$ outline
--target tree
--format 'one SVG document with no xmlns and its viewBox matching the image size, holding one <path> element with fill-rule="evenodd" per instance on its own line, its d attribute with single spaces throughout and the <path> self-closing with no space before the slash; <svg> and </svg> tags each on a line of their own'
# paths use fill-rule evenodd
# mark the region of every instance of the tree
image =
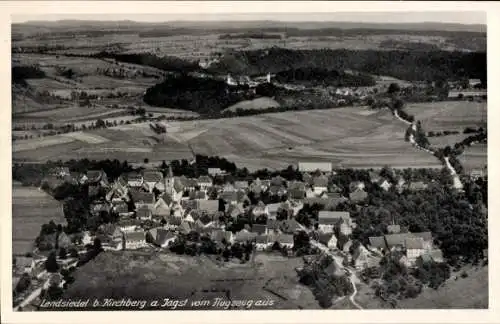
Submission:
<svg viewBox="0 0 500 324">
<path fill-rule="evenodd" d="M 98 128 L 104 128 L 106 127 L 106 123 L 101 119 L 97 119 L 97 121 L 95 123 L 95 127 Z"/>
<path fill-rule="evenodd" d="M 59 250 L 59 258 L 62 259 L 66 259 L 67 255 L 67 252 L 65 248 L 63 247 L 62 246 Z"/>
<path fill-rule="evenodd" d="M 391 83 L 388 88 L 387 92 L 388 94 L 392 94 L 396 93 L 400 91 L 400 86 L 396 83 Z"/>
<path fill-rule="evenodd" d="M 45 262 L 45 269 L 50 273 L 56 273 L 59 269 L 59 265 L 58 265 L 55 252 L 51 252 L 46 261 Z"/>
<path fill-rule="evenodd" d="M 143 162 L 146 164 L 150 163 L 149 162 L 149 159 L 147 158 L 145 158 Z"/>
<path fill-rule="evenodd" d="M 29 274 L 25 273 L 21 276 L 21 277 L 17 284 L 15 288 L 15 292 L 18 293 L 20 293 L 26 290 L 31 284 L 31 278 Z"/>
<path fill-rule="evenodd" d="M 79 257 L 78 250 L 77 252 L 76 248 L 72 247 L 71 249 L 70 247 L 69 254 L 71 258 L 77 258 Z"/>
</svg>

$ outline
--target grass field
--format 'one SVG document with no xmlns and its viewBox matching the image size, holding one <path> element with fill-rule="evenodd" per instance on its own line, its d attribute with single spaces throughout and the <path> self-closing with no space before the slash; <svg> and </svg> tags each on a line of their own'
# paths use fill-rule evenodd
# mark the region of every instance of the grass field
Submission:
<svg viewBox="0 0 500 324">
<path fill-rule="evenodd" d="M 61 204 L 44 192 L 32 187 L 24 187 L 19 184 L 13 184 L 12 193 L 12 229 L 13 251 L 13 255 L 22 255 L 27 252 L 32 252 L 34 240 L 38 236 L 42 224 L 47 223 L 52 219 L 57 224 L 64 224 L 65 222 Z"/>
<path fill-rule="evenodd" d="M 481 169 L 488 164 L 487 149 L 487 144 L 476 144 L 465 149 L 464 153 L 459 156 L 459 159 L 463 167 L 465 172 L 469 172 L 472 169 Z"/>
<path fill-rule="evenodd" d="M 62 144 L 53 144 L 49 146 L 44 138 L 16 142 L 17 147 L 14 151 L 14 158 L 44 161 L 40 157 L 47 158 L 46 150 L 51 149 L 51 159 L 65 159 L 85 157 L 94 159 L 111 158 L 139 162 L 146 158 L 153 162 L 182 158 L 191 159 L 191 153 L 187 144 L 192 146 L 197 154 L 224 156 L 233 160 L 240 166 L 245 166 L 250 169 L 265 168 L 280 168 L 303 160 L 318 161 L 329 161 L 345 167 L 381 167 L 385 165 L 396 167 L 441 167 L 435 157 L 411 147 L 404 139 L 405 126 L 394 118 L 388 111 L 372 112 L 363 107 L 348 107 L 336 109 L 266 114 L 255 116 L 214 120 L 203 120 L 167 123 L 167 134 L 157 135 L 150 128 L 148 123 L 124 125 L 101 130 L 88 131 L 83 133 L 96 134 L 108 141 L 97 144 L 79 142 L 79 147 L 73 147 L 67 140 Z M 36 150 L 36 143 L 45 148 Z"/>
<path fill-rule="evenodd" d="M 253 109 L 258 110 L 262 109 L 267 109 L 273 107 L 280 107 L 279 103 L 274 100 L 270 98 L 264 97 L 252 100 L 248 100 L 242 101 L 223 110 L 226 111 L 236 111 L 239 109 L 246 110 Z"/>
<path fill-rule="evenodd" d="M 489 287 L 488 272 L 488 266 L 477 269 L 472 269 L 467 271 L 469 277 L 465 278 L 460 278 L 456 281 L 450 278 L 445 285 L 437 290 L 426 288 L 417 298 L 398 301 L 399 308 L 410 309 L 488 309 L 489 294 L 488 291 Z"/>
<path fill-rule="evenodd" d="M 300 306 L 309 309 L 319 308 L 308 288 L 299 284 L 294 268 L 302 264 L 301 258 L 286 259 L 277 255 L 256 255 L 255 263 L 239 264 L 238 262 L 220 263 L 213 258 L 206 256 L 194 257 L 171 254 L 159 254 L 148 252 L 112 252 L 102 254 L 75 272 L 75 282 L 66 292 L 64 297 L 71 298 L 126 296 L 135 299 L 171 298 L 196 300 L 200 299 L 225 298 L 227 289 L 232 300 L 273 300 L 275 304 L 270 309 L 296 309 Z M 256 307 L 252 309 L 266 309 L 266 307 Z M 209 306 L 204 309 L 219 309 Z M 273 292 L 284 297 L 279 298 Z"/>
<path fill-rule="evenodd" d="M 423 103 L 413 104 L 409 104 L 404 108 L 408 114 L 414 115 L 416 120 L 420 120 L 425 131 L 437 131 L 452 130 L 463 131 L 465 127 L 472 127 L 476 128 L 486 123 L 487 119 L 487 102 L 454 101 L 448 102 Z"/>
</svg>

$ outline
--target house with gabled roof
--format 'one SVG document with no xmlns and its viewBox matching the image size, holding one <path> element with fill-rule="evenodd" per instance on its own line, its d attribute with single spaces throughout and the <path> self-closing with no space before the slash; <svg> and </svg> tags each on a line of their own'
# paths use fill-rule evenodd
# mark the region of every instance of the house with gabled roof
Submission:
<svg viewBox="0 0 500 324">
<path fill-rule="evenodd" d="M 267 234 L 268 231 L 267 228 L 266 224 L 253 224 L 251 227 L 251 232 L 257 233 L 259 235 Z"/>
<path fill-rule="evenodd" d="M 235 238 L 234 234 L 230 231 L 220 230 L 213 230 L 210 236 L 213 241 L 222 243 L 224 241 L 229 244 L 233 244 L 235 242 Z"/>
<path fill-rule="evenodd" d="M 162 184 L 163 188 L 164 187 L 163 182 L 164 177 L 162 172 L 158 171 L 150 170 L 145 170 L 142 175 L 144 188 L 145 187 L 149 192 L 153 192 L 153 190 L 157 184 Z"/>
<path fill-rule="evenodd" d="M 236 233 L 234 237 L 234 242 L 242 243 L 253 242 L 258 234 L 256 233 L 250 232 L 244 229 Z"/>
<path fill-rule="evenodd" d="M 304 227 L 294 219 L 287 219 L 289 220 L 285 220 L 280 223 L 280 231 L 287 234 L 292 234 L 305 229 L 304 228 Z"/>
<path fill-rule="evenodd" d="M 149 246 L 146 242 L 146 233 L 143 231 L 135 231 L 133 232 L 125 232 L 124 235 L 124 249 L 131 250 L 133 250 L 143 248 Z"/>
<path fill-rule="evenodd" d="M 219 168 L 208 168 L 208 174 L 211 176 L 224 175 L 225 173 L 224 171 Z"/>
<path fill-rule="evenodd" d="M 322 244 L 326 246 L 330 249 L 335 249 L 337 246 L 337 240 L 336 236 L 332 233 L 331 232 L 329 233 L 319 233 L 318 241 Z"/>
<path fill-rule="evenodd" d="M 151 220 L 152 218 L 152 209 L 147 206 L 140 206 L 140 207 L 136 209 L 136 215 L 137 219 L 144 220 Z"/>
<path fill-rule="evenodd" d="M 388 191 L 392 186 L 392 184 L 386 179 L 382 179 L 377 182 L 378 186 L 382 188 L 383 190 Z"/>
<path fill-rule="evenodd" d="M 270 242 L 268 235 L 262 234 L 261 235 L 257 235 L 255 238 L 255 247 L 257 251 L 264 251 L 268 249 L 272 246 L 273 242 Z"/>
<path fill-rule="evenodd" d="M 400 225 L 392 224 L 387 226 L 387 230 L 388 234 L 395 234 L 400 233 L 401 229 Z"/>
<path fill-rule="evenodd" d="M 421 191 L 427 189 L 428 185 L 422 181 L 415 181 L 417 182 L 412 182 L 408 185 L 408 189 L 411 191 Z"/>
<path fill-rule="evenodd" d="M 125 176 L 127 181 L 128 186 L 132 188 L 142 188 L 144 183 L 142 174 L 139 173 L 134 171 L 134 172 L 127 173 Z"/>
<path fill-rule="evenodd" d="M 256 218 L 263 215 L 269 218 L 269 213 L 268 206 L 267 206 L 261 201 L 259 201 L 257 205 L 252 209 L 252 213 Z"/>
<path fill-rule="evenodd" d="M 319 175 L 321 176 L 314 177 L 313 180 L 313 190 L 315 194 L 315 195 L 319 195 L 323 193 L 328 191 L 328 184 L 329 180 L 327 176 L 323 175 Z"/>
<path fill-rule="evenodd" d="M 198 185 L 199 185 L 201 190 L 205 190 L 212 186 L 213 182 L 212 178 L 211 178 L 208 176 L 200 176 L 197 180 Z"/>
<path fill-rule="evenodd" d="M 142 207 L 140 206 L 145 206 L 151 208 L 151 210 L 154 206 L 155 202 L 155 197 L 153 193 L 146 192 L 135 189 L 131 189 L 130 192 L 132 200 L 134 203 L 136 207 L 136 209 Z"/>
<path fill-rule="evenodd" d="M 368 198 L 368 194 L 362 189 L 358 189 L 360 188 L 357 189 L 349 194 L 349 198 L 351 202 L 355 203 L 359 203 L 364 201 Z"/>
<path fill-rule="evenodd" d="M 245 208 L 244 210 L 243 205 L 238 203 L 239 204 L 232 204 L 227 206 L 227 210 L 226 211 L 228 215 L 235 219 L 236 218 L 239 216 L 244 214 L 245 212 Z"/>
<path fill-rule="evenodd" d="M 330 162 L 299 162 L 298 164 L 298 168 L 299 172 L 306 173 L 313 173 L 317 171 L 324 173 L 331 173 L 333 169 L 332 167 L 332 163 Z"/>
<path fill-rule="evenodd" d="M 21 274 L 28 273 L 30 276 L 35 268 L 35 261 L 33 257 L 22 256 L 18 256 L 16 257 L 15 258 L 15 265 L 13 265 L 13 269 L 14 268 L 16 273 Z"/>
<path fill-rule="evenodd" d="M 268 233 L 279 233 L 280 231 L 280 222 L 276 220 L 268 219 L 266 223 L 266 225 Z"/>
<path fill-rule="evenodd" d="M 196 191 L 194 190 L 189 193 L 189 199 L 203 199 L 203 200 L 207 199 L 206 193 L 203 191 Z"/>
<path fill-rule="evenodd" d="M 390 234 L 379 237 L 369 237 L 369 241 L 372 248 L 383 251 L 384 250 L 388 251 L 397 248 L 401 248 L 406 250 L 406 256 L 410 264 L 414 264 L 417 258 L 421 255 L 433 249 L 432 238 L 432 234 L 429 232 L 421 232 L 417 233 L 406 233 Z"/>
<path fill-rule="evenodd" d="M 369 172 L 369 177 L 371 182 L 374 183 L 378 183 L 382 178 L 379 174 L 373 171 L 369 171 L 368 174 Z"/>
<path fill-rule="evenodd" d="M 274 241 L 279 243 L 280 247 L 290 250 L 293 248 L 294 242 L 293 235 L 289 234 L 279 234 Z"/>
<path fill-rule="evenodd" d="M 335 231 L 339 231 L 342 235 L 349 236 L 352 232 L 352 221 L 349 212 L 333 211 L 319 211 L 318 216 L 318 226 L 319 230 L 325 233 L 331 233 Z"/>
<path fill-rule="evenodd" d="M 287 190 L 285 186 L 283 185 L 279 185 L 281 186 L 271 184 L 267 191 L 271 196 L 275 196 L 282 197 L 287 195 Z"/>
<path fill-rule="evenodd" d="M 238 195 L 236 191 L 225 191 L 220 194 L 220 198 L 224 200 L 227 204 L 234 204 L 238 202 Z"/>
<path fill-rule="evenodd" d="M 216 200 L 197 199 L 196 202 L 196 209 L 203 211 L 210 215 L 217 213 L 219 206 L 219 202 L 220 201 Z"/>
<path fill-rule="evenodd" d="M 151 210 L 152 212 L 152 217 L 156 219 L 161 219 L 166 218 L 171 215 L 171 209 L 163 199 L 159 199 L 155 204 Z"/>
<path fill-rule="evenodd" d="M 365 189 L 365 185 L 364 182 L 360 181 L 354 181 L 349 184 L 349 191 L 352 192 L 359 190 L 363 190 Z"/>
<path fill-rule="evenodd" d="M 249 184 L 248 181 L 235 181 L 234 186 L 236 190 L 247 190 L 249 188 Z"/>
</svg>

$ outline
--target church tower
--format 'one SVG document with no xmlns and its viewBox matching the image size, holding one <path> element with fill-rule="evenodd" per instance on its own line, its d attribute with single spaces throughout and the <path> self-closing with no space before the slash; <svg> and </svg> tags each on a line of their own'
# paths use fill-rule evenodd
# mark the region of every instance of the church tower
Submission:
<svg viewBox="0 0 500 324">
<path fill-rule="evenodd" d="M 170 166 L 168 166 L 168 170 L 165 179 L 165 192 L 170 194 L 172 198 L 173 200 L 175 196 L 174 182 L 174 178 L 173 176 L 172 167 Z"/>
</svg>

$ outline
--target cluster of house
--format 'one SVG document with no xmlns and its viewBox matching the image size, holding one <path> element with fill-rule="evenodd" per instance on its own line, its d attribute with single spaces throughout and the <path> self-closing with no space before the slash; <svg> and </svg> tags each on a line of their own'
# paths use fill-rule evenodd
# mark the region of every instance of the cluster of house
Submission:
<svg viewBox="0 0 500 324">
<path fill-rule="evenodd" d="M 434 248 L 433 243 L 433 238 L 431 232 L 409 233 L 411 232 L 401 233 L 400 225 L 389 225 L 387 230 L 389 234 L 383 236 L 373 237 L 369 238 L 370 245 L 369 246 L 372 251 L 381 252 L 385 252 L 397 250 L 404 252 L 401 256 L 400 262 L 408 266 L 413 266 L 419 263 L 416 261 L 425 262 L 432 261 L 438 263 L 443 262 L 443 255 L 441 249 Z"/>
<path fill-rule="evenodd" d="M 215 185 L 213 179 L 225 173 L 216 167 L 209 170 L 209 175 L 196 178 L 174 177 L 170 168 L 165 176 L 160 170 L 145 170 L 139 173 L 133 172 L 117 178 L 113 183 L 109 182 L 105 173 L 101 170 L 93 170 L 78 176 L 77 182 L 88 184 L 89 191 L 96 192 L 102 188 L 106 190 L 105 198 L 93 202 L 91 212 L 96 213 L 113 211 L 120 217 L 116 223 L 101 226 L 97 234 L 106 250 L 135 249 L 151 246 L 166 247 L 173 242 L 180 233 L 187 234 L 193 231 L 209 236 L 217 243 L 224 241 L 230 243 L 252 241 L 258 251 L 270 248 L 277 242 L 283 247 L 293 247 L 293 233 L 305 228 L 294 219 L 305 204 L 312 205 L 316 203 L 325 207 L 319 212 L 317 226 L 327 246 L 335 245 L 335 235 L 340 233 L 348 237 L 356 225 L 347 212 L 335 212 L 336 207 L 343 202 L 349 201 L 360 204 L 368 198 L 364 182 L 357 181 L 350 184 L 348 197 L 344 197 L 343 190 L 331 181 L 334 174 L 331 162 L 300 162 L 297 169 L 303 174 L 303 181 L 287 181 L 279 176 L 267 180 L 239 181 L 222 185 Z M 244 214 L 251 214 L 258 221 L 252 226 L 246 225 L 244 229 L 234 234 L 226 230 L 225 223 L 220 221 L 220 216 L 225 215 L 235 219 Z M 261 201 L 252 206 L 248 195 L 252 193 L 257 199 L 263 192 L 279 198 L 279 203 L 265 204 Z M 406 183 L 402 178 L 395 185 L 398 189 L 423 190 L 428 185 L 420 182 Z M 375 172 L 370 172 L 370 181 L 377 184 L 386 191 L 394 185 Z M 59 177 L 69 176 L 68 170 L 63 168 L 57 172 Z M 93 239 L 89 233 L 84 233 L 84 242 L 91 243 Z M 329 240 L 325 241 L 324 235 L 330 235 Z"/>
</svg>

